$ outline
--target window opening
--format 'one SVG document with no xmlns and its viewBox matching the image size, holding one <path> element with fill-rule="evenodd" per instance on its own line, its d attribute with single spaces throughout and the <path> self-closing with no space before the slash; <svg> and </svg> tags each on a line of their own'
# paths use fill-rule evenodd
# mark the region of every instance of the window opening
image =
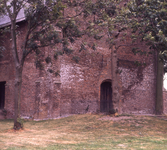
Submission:
<svg viewBox="0 0 167 150">
<path fill-rule="evenodd" d="M 5 86 L 6 82 L 0 82 L 0 109 L 3 109 L 4 108 L 5 100 Z"/>
</svg>

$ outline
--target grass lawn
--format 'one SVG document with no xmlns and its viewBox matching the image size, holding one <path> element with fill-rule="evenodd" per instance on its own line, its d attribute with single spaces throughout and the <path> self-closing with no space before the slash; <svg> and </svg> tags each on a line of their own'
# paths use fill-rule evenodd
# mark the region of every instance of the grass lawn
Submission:
<svg viewBox="0 0 167 150">
<path fill-rule="evenodd" d="M 65 118 L 58 119 L 54 120 L 38 121 L 24 121 L 24 129 L 16 132 L 12 130 L 13 122 L 12 120 L 0 120 L 0 149 L 15 150 L 34 150 L 38 149 L 43 150 L 95 150 L 99 149 L 108 150 L 120 150 L 124 149 L 129 150 L 140 150 L 144 149 L 149 150 L 167 150 L 167 121 L 161 118 L 144 116 L 124 116 L 114 117 L 102 115 L 94 115 L 86 114 L 84 115 L 75 115 Z"/>
</svg>

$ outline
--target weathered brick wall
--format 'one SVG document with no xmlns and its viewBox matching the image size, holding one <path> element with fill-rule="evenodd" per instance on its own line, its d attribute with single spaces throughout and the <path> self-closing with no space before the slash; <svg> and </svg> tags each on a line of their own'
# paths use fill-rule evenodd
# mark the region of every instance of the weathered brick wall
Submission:
<svg viewBox="0 0 167 150">
<path fill-rule="evenodd" d="M 0 82 L 4 82 L 4 81 L 6 82 L 5 87 L 5 104 L 4 109 L 8 110 L 7 111 L 7 116 L 10 118 L 12 118 L 14 114 L 14 104 L 13 95 L 14 91 L 13 93 L 14 87 L 13 89 L 14 85 L 14 69 L 13 65 L 12 61 L 13 63 L 13 58 L 11 54 L 11 53 L 10 49 L 11 51 L 10 45 L 11 45 L 9 36 L 8 34 L 4 35 L 4 39 L 0 39 L 0 40 L 4 41 L 5 51 L 3 51 L 3 58 L 0 58 Z M 4 116 L 0 114 L 0 117 L 3 118 L 4 118 Z"/>
<path fill-rule="evenodd" d="M 61 97 L 62 103 L 67 103 L 65 102 L 69 100 L 68 106 L 64 107 L 64 109 L 65 109 L 69 108 L 68 112 L 75 113 L 84 113 L 88 111 L 95 112 L 100 108 L 98 108 L 99 98 L 99 79 L 100 81 L 102 77 L 104 81 L 106 78 L 104 77 L 109 77 L 107 78 L 111 79 L 111 71 L 109 67 L 108 69 L 108 65 L 112 65 L 109 62 L 107 66 L 107 60 L 102 54 L 94 53 L 94 56 L 91 56 L 91 53 L 83 52 L 82 53 L 81 60 L 79 61 L 83 61 L 78 64 L 77 64 L 73 62 L 69 62 L 61 61 L 61 70 L 60 68 L 61 76 Z M 106 64 L 103 64 L 105 60 Z M 64 111 L 60 112 L 64 114 Z"/>
<path fill-rule="evenodd" d="M 154 103 L 155 97 L 155 80 L 154 71 L 154 67 L 152 64 L 144 68 L 134 68 L 133 70 L 124 68 L 120 68 L 122 69 L 121 77 L 122 81 L 122 93 L 123 97 L 122 102 L 122 112 L 125 113 L 133 113 L 150 114 L 154 113 L 155 105 L 155 101 Z"/>
<path fill-rule="evenodd" d="M 43 52 L 46 57 L 49 56 L 52 58 L 52 63 L 47 64 L 45 61 L 42 62 L 44 66 L 44 70 L 36 69 L 35 64 L 36 57 L 32 54 L 25 61 L 23 72 L 23 81 L 21 93 L 21 113 L 22 117 L 27 118 L 41 119 L 54 118 L 64 115 L 85 113 L 90 112 L 100 112 L 100 86 L 103 81 L 108 79 L 112 80 L 111 55 L 111 51 L 104 40 L 98 42 L 85 37 L 79 40 L 74 44 L 70 45 L 75 51 L 70 55 L 59 56 L 58 60 L 54 60 L 53 56 L 55 50 L 48 48 L 44 48 Z M 138 55 L 134 55 L 131 50 L 132 47 L 124 46 L 119 49 L 117 53 L 118 55 L 118 64 L 119 68 L 122 72 L 119 76 L 119 89 L 121 96 L 119 102 L 119 113 L 133 113 L 150 114 L 154 113 L 155 105 L 155 72 L 154 57 L 145 57 Z M 10 52 L 10 42 L 5 44 L 8 45 L 9 56 L 2 59 L 0 63 L 0 81 L 6 81 L 6 90 L 5 109 L 7 109 L 9 118 L 13 117 L 14 111 L 13 93 L 14 87 L 14 71 L 12 63 L 12 56 Z M 24 35 L 24 23 L 21 27 L 18 45 L 19 45 L 23 42 L 21 37 Z M 52 69 L 55 71 L 60 70 L 60 76 L 56 76 L 52 73 L 48 72 L 48 69 Z M 146 66 L 135 66 L 135 60 L 141 61 L 146 63 Z M 80 45 L 86 42 L 85 46 L 87 50 L 84 50 L 79 53 Z M 80 59 L 78 64 L 72 60 L 73 56 L 78 56 Z M 90 45 L 96 42 L 96 50 L 92 50 Z M 146 46 L 139 44 L 142 49 L 146 51 Z"/>
<path fill-rule="evenodd" d="M 149 51 L 148 47 L 142 43 L 138 42 L 138 45 L 132 46 L 131 47 L 129 41 L 131 40 L 129 39 L 128 38 L 124 45 L 130 45 L 128 46 L 123 46 L 119 49 L 118 53 L 119 61 L 118 67 L 119 65 L 119 70 L 121 70 L 120 78 L 121 86 L 120 88 L 122 92 L 121 110 L 119 110 L 123 113 L 133 113 L 150 114 L 154 113 L 155 109 L 155 96 L 156 90 L 155 86 L 156 81 L 155 70 L 155 58 L 154 54 L 146 55 L 143 53 L 137 53 L 135 56 L 131 49 L 134 47 L 138 47 L 142 52 L 146 51 L 147 52 Z M 144 65 L 142 65 L 138 63 L 142 63 Z"/>
</svg>

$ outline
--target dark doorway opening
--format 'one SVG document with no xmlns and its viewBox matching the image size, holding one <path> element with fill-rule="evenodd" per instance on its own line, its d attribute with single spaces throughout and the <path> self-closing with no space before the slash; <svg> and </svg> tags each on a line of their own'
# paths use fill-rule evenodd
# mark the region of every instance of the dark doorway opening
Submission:
<svg viewBox="0 0 167 150">
<path fill-rule="evenodd" d="M 103 112 L 108 112 L 113 109 L 112 94 L 112 90 L 111 86 L 112 86 L 110 81 L 106 81 L 101 84 L 100 95 L 100 111 Z"/>
<path fill-rule="evenodd" d="M 0 82 L 0 109 L 3 109 L 4 108 L 5 100 L 5 86 L 6 82 Z"/>
</svg>

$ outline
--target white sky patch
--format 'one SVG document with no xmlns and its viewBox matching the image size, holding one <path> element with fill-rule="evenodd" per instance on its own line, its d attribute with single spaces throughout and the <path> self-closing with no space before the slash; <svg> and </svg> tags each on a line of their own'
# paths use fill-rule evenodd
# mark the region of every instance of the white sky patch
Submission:
<svg viewBox="0 0 167 150">
<path fill-rule="evenodd" d="M 167 89 L 167 73 L 165 73 L 163 80 L 163 86 L 165 89 L 166 91 Z"/>
</svg>

